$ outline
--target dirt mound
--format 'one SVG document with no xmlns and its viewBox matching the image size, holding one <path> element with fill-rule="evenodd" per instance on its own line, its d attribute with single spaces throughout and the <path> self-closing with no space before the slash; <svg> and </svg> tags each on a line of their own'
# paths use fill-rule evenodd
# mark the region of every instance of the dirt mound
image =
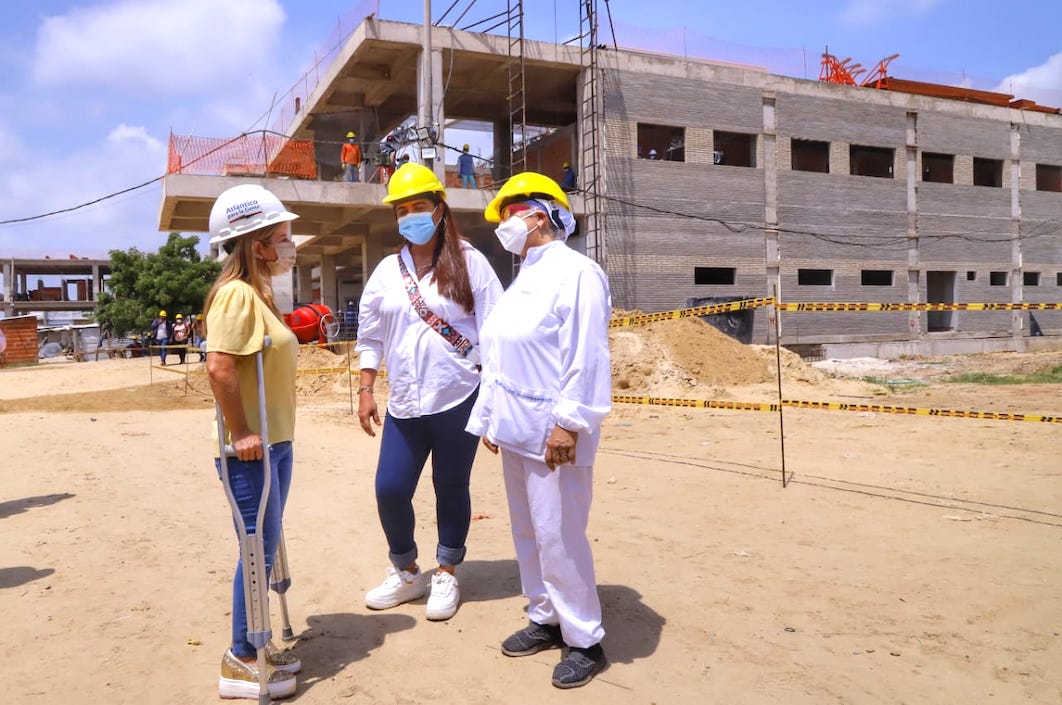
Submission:
<svg viewBox="0 0 1062 705">
<path fill-rule="evenodd" d="M 684 318 L 645 325 L 614 329 L 610 333 L 612 360 L 613 388 L 619 393 L 642 393 L 660 396 L 684 393 L 699 389 L 707 390 L 723 386 L 741 386 L 762 383 L 773 379 L 773 351 L 769 360 L 755 348 L 738 342 L 697 318 Z M 615 315 L 638 315 L 634 313 L 618 313 Z"/>
</svg>

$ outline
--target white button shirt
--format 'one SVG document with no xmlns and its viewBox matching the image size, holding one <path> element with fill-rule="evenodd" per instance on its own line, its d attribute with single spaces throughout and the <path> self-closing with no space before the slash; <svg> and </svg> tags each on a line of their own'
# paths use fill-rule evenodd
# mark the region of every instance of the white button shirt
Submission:
<svg viewBox="0 0 1062 705">
<path fill-rule="evenodd" d="M 398 262 L 400 256 L 413 276 L 416 269 L 407 246 L 400 253 L 384 258 L 375 269 L 365 287 L 360 300 L 358 337 L 356 347 L 361 368 L 379 370 L 381 360 L 385 361 L 390 389 L 387 411 L 396 418 L 412 418 L 442 412 L 459 405 L 475 390 L 480 381 L 480 374 L 473 362 L 455 352 L 453 346 L 421 319 L 411 304 Z M 417 282 L 420 293 L 429 308 L 478 348 L 480 338 L 480 328 L 502 293 L 501 284 L 485 256 L 467 242 L 462 243 L 475 305 L 472 313 L 466 312 L 460 305 L 440 295 L 431 271 Z"/>
<path fill-rule="evenodd" d="M 611 377 L 608 333 L 611 305 L 607 276 L 594 261 L 568 248 L 564 242 L 555 241 L 529 249 L 516 279 L 500 298 L 482 329 L 483 384 L 466 429 L 506 449 L 540 461 L 544 460 L 545 444 L 555 425 L 578 433 L 574 466 L 592 466 L 600 436 L 600 424 L 611 410 Z"/>
</svg>

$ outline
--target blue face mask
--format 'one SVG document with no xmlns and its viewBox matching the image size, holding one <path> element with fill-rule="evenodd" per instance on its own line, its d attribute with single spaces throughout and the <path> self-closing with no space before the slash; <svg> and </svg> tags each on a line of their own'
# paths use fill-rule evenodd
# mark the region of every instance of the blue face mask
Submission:
<svg viewBox="0 0 1062 705">
<path fill-rule="evenodd" d="M 400 235 L 412 244 L 423 245 L 429 242 L 435 234 L 437 227 L 433 220 L 434 209 L 432 212 L 411 213 L 398 219 L 397 223 Z"/>
</svg>

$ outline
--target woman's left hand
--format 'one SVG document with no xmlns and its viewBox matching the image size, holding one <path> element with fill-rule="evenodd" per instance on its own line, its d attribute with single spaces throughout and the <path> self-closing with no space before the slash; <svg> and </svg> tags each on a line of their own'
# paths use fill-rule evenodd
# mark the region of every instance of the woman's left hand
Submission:
<svg viewBox="0 0 1062 705">
<path fill-rule="evenodd" d="M 575 461 L 575 450 L 578 436 L 577 432 L 568 430 L 556 425 L 546 442 L 545 462 L 551 471 L 560 465 L 571 464 Z"/>
</svg>

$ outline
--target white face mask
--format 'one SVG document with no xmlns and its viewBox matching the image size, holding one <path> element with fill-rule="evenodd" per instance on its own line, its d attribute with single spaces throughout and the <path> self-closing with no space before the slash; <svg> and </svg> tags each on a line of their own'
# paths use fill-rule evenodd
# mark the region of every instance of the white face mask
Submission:
<svg viewBox="0 0 1062 705">
<path fill-rule="evenodd" d="M 513 215 L 502 223 L 495 229 L 495 233 L 501 244 L 506 251 L 519 256 L 523 255 L 529 234 L 539 226 L 529 229 L 527 223 L 521 215 Z"/>
<path fill-rule="evenodd" d="M 293 242 L 286 240 L 273 245 L 277 255 L 277 260 L 269 262 L 267 264 L 271 276 L 276 276 L 290 272 L 296 261 L 296 248 Z"/>
</svg>

